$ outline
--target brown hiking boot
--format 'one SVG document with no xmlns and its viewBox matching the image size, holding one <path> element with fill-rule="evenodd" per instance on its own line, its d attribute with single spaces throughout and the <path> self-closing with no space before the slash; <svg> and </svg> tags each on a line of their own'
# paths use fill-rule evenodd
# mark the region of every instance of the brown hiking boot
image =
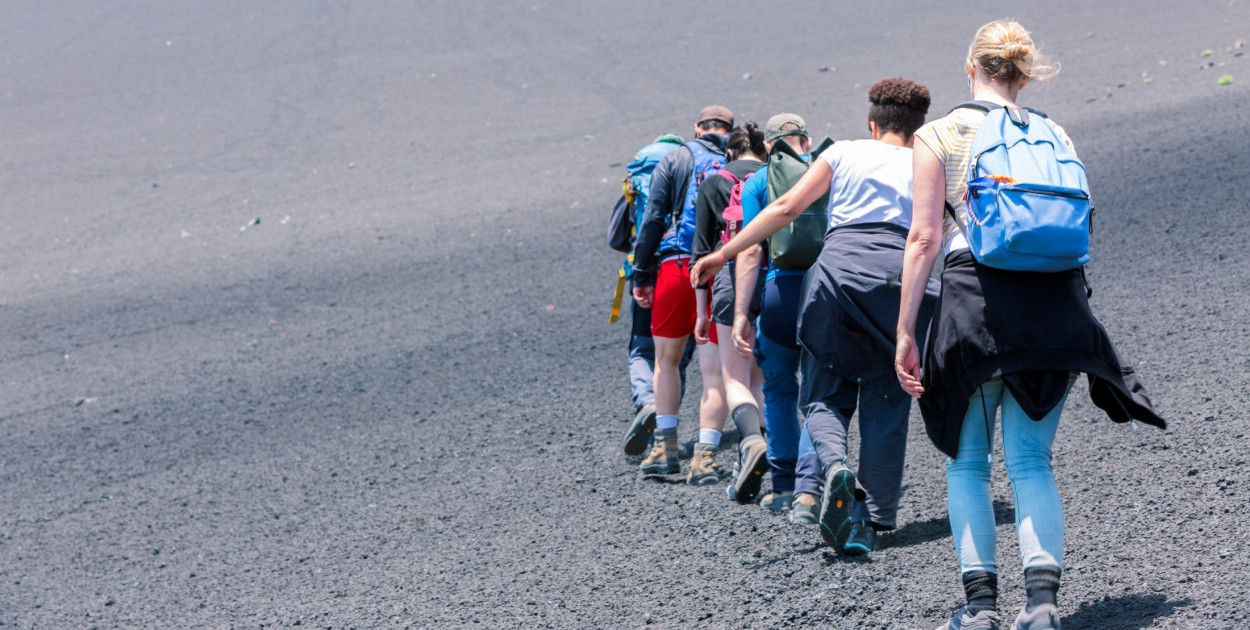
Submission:
<svg viewBox="0 0 1250 630">
<path fill-rule="evenodd" d="M 691 461 L 689 474 L 687 479 L 688 485 L 714 485 L 720 482 L 721 469 L 715 461 L 714 456 L 717 447 L 710 444 L 696 443 Z"/>
<path fill-rule="evenodd" d="M 652 447 L 648 455 L 642 462 L 640 468 L 641 474 L 645 476 L 675 474 L 680 473 L 677 431 L 675 428 L 655 430 L 652 436 Z"/>
</svg>

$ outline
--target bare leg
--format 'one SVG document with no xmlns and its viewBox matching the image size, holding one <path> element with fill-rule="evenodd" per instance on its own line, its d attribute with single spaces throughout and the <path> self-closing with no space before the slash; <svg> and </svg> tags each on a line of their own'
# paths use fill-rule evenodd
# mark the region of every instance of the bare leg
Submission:
<svg viewBox="0 0 1250 630">
<path fill-rule="evenodd" d="M 680 363 L 688 338 L 688 334 L 677 338 L 654 336 L 655 350 L 655 365 L 653 386 L 656 412 L 659 415 L 677 415 L 681 400 L 681 386 Z M 707 386 L 705 381 L 705 392 Z"/>
<path fill-rule="evenodd" d="M 759 417 L 760 399 L 762 399 L 762 374 L 752 357 L 745 357 L 736 350 L 732 343 L 732 327 L 717 323 L 717 333 L 721 342 L 718 347 L 722 370 L 727 409 L 735 410 L 742 405 L 751 405 L 757 408 L 755 414 L 745 414 L 746 420 L 752 426 L 738 426 L 739 430 L 743 437 L 760 434 Z M 757 383 L 753 381 L 753 374 L 761 375 Z"/>
<path fill-rule="evenodd" d="M 728 411 L 726 405 L 724 383 L 717 344 L 708 343 L 697 346 L 697 353 L 703 384 L 703 390 L 699 412 L 701 429 L 723 430 Z M 681 347 L 676 351 L 679 360 Z M 657 391 L 657 410 L 659 396 Z"/>
</svg>

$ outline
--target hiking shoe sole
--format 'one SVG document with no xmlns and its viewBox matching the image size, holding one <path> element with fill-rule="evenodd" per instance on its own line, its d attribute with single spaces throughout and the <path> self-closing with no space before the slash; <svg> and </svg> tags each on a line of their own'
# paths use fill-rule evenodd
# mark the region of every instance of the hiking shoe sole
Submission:
<svg viewBox="0 0 1250 630">
<path fill-rule="evenodd" d="M 633 456 L 643 455 L 650 441 L 656 425 L 656 413 L 653 405 L 644 405 L 635 416 L 628 429 L 623 442 L 623 449 L 626 455 Z"/>
<path fill-rule="evenodd" d="M 767 445 L 763 440 L 753 441 L 740 451 L 740 461 L 737 470 L 738 474 L 734 476 L 728 490 L 729 498 L 741 504 L 748 504 L 754 501 L 759 494 L 762 484 L 764 472 L 768 469 L 767 452 Z"/>
<path fill-rule="evenodd" d="M 719 473 L 704 473 L 700 475 L 688 478 L 687 483 L 692 486 L 708 486 L 717 485 L 720 481 L 720 477 Z"/>
<path fill-rule="evenodd" d="M 667 465 L 661 464 L 656 464 L 640 467 L 639 471 L 642 476 L 647 477 L 663 476 L 677 474 L 681 472 L 680 463 L 674 462 Z"/>
<path fill-rule="evenodd" d="M 848 468 L 842 466 L 831 470 L 827 479 L 826 490 L 819 517 L 820 531 L 822 538 L 839 553 L 844 553 L 844 546 L 849 536 L 852 525 L 850 516 L 855 496 L 856 479 L 853 472 Z"/>
</svg>

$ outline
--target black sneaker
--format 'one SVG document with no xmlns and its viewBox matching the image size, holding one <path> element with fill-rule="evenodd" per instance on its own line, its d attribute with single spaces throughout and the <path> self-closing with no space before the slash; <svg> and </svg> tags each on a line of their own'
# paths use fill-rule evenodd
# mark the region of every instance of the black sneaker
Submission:
<svg viewBox="0 0 1250 630">
<path fill-rule="evenodd" d="M 654 405 L 649 404 L 643 406 L 636 414 L 627 431 L 623 445 L 624 452 L 630 456 L 642 455 L 645 451 L 656 425 L 656 414 Z"/>
<path fill-rule="evenodd" d="M 852 527 L 850 516 L 855 497 L 856 481 L 854 473 L 844 465 L 839 465 L 831 469 L 827 477 L 825 492 L 819 519 L 821 537 L 837 552 L 842 553 Z"/>
<path fill-rule="evenodd" d="M 763 475 L 768 468 L 768 463 L 766 455 L 767 444 L 762 437 L 749 437 L 740 444 L 738 461 L 735 465 L 732 478 L 727 493 L 730 499 L 742 504 L 752 503 L 758 495 L 762 485 Z"/>
<path fill-rule="evenodd" d="M 876 533 L 871 524 L 865 521 L 858 521 L 853 524 L 846 542 L 843 547 L 844 553 L 851 556 L 861 556 L 866 555 L 876 550 Z"/>
</svg>

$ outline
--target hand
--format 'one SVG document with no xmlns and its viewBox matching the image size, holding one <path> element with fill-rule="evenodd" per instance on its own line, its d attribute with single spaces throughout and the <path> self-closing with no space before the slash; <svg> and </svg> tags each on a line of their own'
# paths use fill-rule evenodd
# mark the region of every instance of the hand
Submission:
<svg viewBox="0 0 1250 630">
<path fill-rule="evenodd" d="M 701 258 L 691 269 L 691 283 L 692 287 L 706 286 L 716 275 L 719 270 L 725 265 L 725 258 L 719 250 Z"/>
<path fill-rule="evenodd" d="M 911 334 L 900 332 L 897 336 L 895 366 L 900 385 L 905 392 L 915 398 L 919 398 L 925 392 L 920 379 L 920 362 L 919 351 Z"/>
<path fill-rule="evenodd" d="M 753 346 L 755 334 L 754 326 L 746 315 L 736 315 L 734 321 L 732 335 L 734 346 L 738 353 L 744 357 L 749 358 L 753 356 Z"/>
<path fill-rule="evenodd" d="M 704 314 L 697 315 L 693 335 L 697 344 L 702 345 L 710 341 L 709 333 L 710 329 L 710 319 Z"/>
<path fill-rule="evenodd" d="M 632 290 L 633 297 L 639 307 L 646 309 L 651 308 L 654 289 L 652 286 L 640 287 L 635 286 Z"/>
</svg>

